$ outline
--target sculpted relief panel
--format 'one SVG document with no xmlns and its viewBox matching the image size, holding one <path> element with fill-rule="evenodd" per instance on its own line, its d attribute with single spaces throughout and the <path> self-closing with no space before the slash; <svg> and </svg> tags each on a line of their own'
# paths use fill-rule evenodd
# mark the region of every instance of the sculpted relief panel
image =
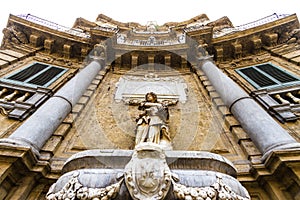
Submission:
<svg viewBox="0 0 300 200">
<path fill-rule="evenodd" d="M 178 100 L 183 103 L 185 103 L 187 99 L 187 86 L 183 79 L 177 76 L 167 76 L 161 77 L 154 73 L 150 73 L 143 76 L 125 75 L 120 78 L 116 85 L 117 89 L 114 97 L 117 102 L 122 101 L 126 103 L 130 103 L 133 101 L 139 101 L 144 98 L 144 95 L 149 92 L 153 92 L 157 94 L 160 98 L 160 100 L 173 100 L 177 101 Z"/>
</svg>

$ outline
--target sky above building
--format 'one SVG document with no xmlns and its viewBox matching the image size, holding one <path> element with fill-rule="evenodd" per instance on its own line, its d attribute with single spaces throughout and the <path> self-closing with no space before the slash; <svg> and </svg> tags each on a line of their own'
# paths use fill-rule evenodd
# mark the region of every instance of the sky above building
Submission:
<svg viewBox="0 0 300 200">
<path fill-rule="evenodd" d="M 178 22 L 187 20 L 200 14 L 206 14 L 211 21 L 218 19 L 227 15 L 235 27 L 265 17 L 274 13 L 283 14 L 292 14 L 296 13 L 299 18 L 300 14 L 300 4 L 295 0 L 254 0 L 248 1 L 226 0 L 228 1 L 220 0 L 152 0 L 148 1 L 142 0 L 90 0 L 84 1 L 54 0 L 48 1 L 26 0 L 10 0 L 1 2 L 0 11 L 0 25 L 1 31 L 6 25 L 9 14 L 17 15 L 20 14 L 31 14 L 71 28 L 77 17 L 85 18 L 90 21 L 95 21 L 98 15 L 102 13 L 118 21 L 125 22 L 137 22 L 145 26 L 148 21 L 156 21 L 159 26 L 167 22 Z"/>
</svg>

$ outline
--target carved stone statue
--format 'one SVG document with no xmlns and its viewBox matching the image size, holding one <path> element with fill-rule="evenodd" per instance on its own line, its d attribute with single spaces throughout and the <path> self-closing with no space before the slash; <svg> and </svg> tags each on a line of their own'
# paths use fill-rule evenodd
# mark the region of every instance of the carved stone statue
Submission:
<svg viewBox="0 0 300 200">
<path fill-rule="evenodd" d="M 157 101 L 157 95 L 152 92 L 146 94 L 145 101 L 140 103 L 138 109 L 144 111 L 136 120 L 137 124 L 136 131 L 136 142 L 135 140 L 136 145 L 142 142 L 150 142 L 163 145 L 167 148 L 171 149 L 170 141 L 171 141 L 168 127 L 167 123 L 169 119 L 168 103 L 166 102 L 161 103 Z"/>
</svg>

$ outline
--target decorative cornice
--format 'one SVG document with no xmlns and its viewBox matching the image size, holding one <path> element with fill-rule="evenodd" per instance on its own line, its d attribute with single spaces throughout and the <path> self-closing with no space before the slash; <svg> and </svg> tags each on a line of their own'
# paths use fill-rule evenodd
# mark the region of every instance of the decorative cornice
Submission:
<svg viewBox="0 0 300 200">
<path fill-rule="evenodd" d="M 25 26 L 49 34 L 49 33 L 56 36 L 70 40 L 88 44 L 90 43 L 90 38 L 85 38 L 78 36 L 65 32 L 56 30 L 30 21 L 24 19 L 14 15 L 10 15 L 8 21 L 11 22 Z"/>
<path fill-rule="evenodd" d="M 254 35 L 263 31 L 268 31 L 274 28 L 281 27 L 279 26 L 285 25 L 289 23 L 294 23 L 298 22 L 296 14 L 294 14 L 287 17 L 268 23 L 264 24 L 260 26 L 257 26 L 253 28 L 247 29 L 243 31 L 240 31 L 233 33 L 220 37 L 214 38 L 212 39 L 212 43 L 220 43 L 231 40 L 235 40 L 240 38 L 247 37 L 253 35 Z"/>
</svg>

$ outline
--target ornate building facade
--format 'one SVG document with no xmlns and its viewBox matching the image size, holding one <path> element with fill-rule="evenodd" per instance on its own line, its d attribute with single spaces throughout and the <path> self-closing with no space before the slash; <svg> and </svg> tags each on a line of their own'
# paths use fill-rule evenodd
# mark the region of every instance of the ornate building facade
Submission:
<svg viewBox="0 0 300 200">
<path fill-rule="evenodd" d="M 10 15 L 3 36 L 0 53 L 0 199 L 95 199 L 142 199 L 232 199 L 285 200 L 300 199 L 300 70 L 300 28 L 296 14 L 283 15 L 275 13 L 262 19 L 235 28 L 227 16 L 211 22 L 205 13 L 183 22 L 168 22 L 161 26 L 150 20 L 147 25 L 120 22 L 100 14 L 94 23 L 82 18 L 77 19 L 71 29 L 32 15 Z"/>
</svg>

